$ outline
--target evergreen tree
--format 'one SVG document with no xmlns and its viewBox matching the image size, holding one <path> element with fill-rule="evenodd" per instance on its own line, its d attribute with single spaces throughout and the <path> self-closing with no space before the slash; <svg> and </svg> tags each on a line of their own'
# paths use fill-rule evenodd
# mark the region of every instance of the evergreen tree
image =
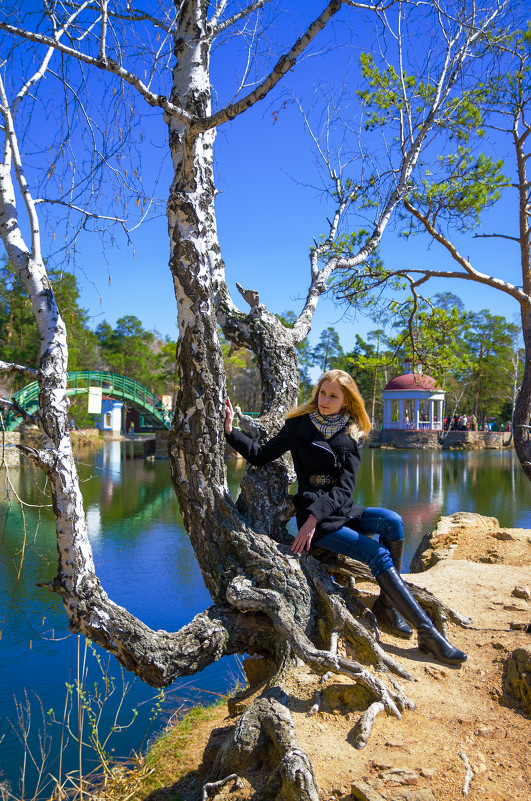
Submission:
<svg viewBox="0 0 531 801">
<path fill-rule="evenodd" d="M 67 337 L 69 353 L 68 371 L 95 369 L 98 365 L 99 359 L 99 351 L 98 340 L 95 334 L 89 327 L 90 318 L 88 312 L 79 305 L 80 294 L 77 280 L 73 274 L 63 271 L 50 270 L 49 272 L 58 306 L 67 327 Z"/>
<path fill-rule="evenodd" d="M 118 319 L 114 329 L 105 321 L 96 328 L 96 335 L 100 344 L 102 357 L 110 371 L 134 379 L 155 391 L 157 382 L 157 376 L 154 334 L 144 329 L 141 322 L 136 316 L 128 315 Z"/>
<path fill-rule="evenodd" d="M 319 367 L 320 372 L 324 373 L 332 369 L 343 369 L 345 361 L 345 355 L 339 340 L 339 335 L 333 327 L 329 327 L 322 332 L 318 343 L 311 351 L 311 356 L 313 364 Z"/>
<path fill-rule="evenodd" d="M 383 409 L 382 396 L 383 390 L 389 379 L 389 371 L 392 366 L 392 354 L 388 348 L 389 340 L 381 328 L 368 333 L 366 343 L 360 335 L 356 335 L 354 348 L 345 356 L 345 368 L 353 377 L 364 399 L 373 426 L 377 426 L 383 422 Z"/>
<path fill-rule="evenodd" d="M 512 393 L 511 370 L 517 342 L 518 327 L 499 315 L 492 315 L 488 310 L 484 309 L 477 313 L 470 313 L 468 317 L 470 328 L 467 338 L 467 347 L 472 364 L 472 372 L 469 396 L 469 407 L 481 423 L 485 423 L 487 417 L 498 417 L 507 412 L 507 407 L 503 404 L 511 401 Z"/>
</svg>

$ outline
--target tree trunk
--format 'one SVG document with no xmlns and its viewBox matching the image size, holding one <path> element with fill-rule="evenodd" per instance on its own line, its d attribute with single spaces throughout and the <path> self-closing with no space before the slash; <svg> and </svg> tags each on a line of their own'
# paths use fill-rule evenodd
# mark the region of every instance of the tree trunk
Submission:
<svg viewBox="0 0 531 801">
<path fill-rule="evenodd" d="M 527 477 L 531 480 L 531 308 L 522 306 L 522 329 L 524 341 L 525 357 L 524 371 L 521 385 L 514 409 L 512 430 L 513 428 L 514 445 L 518 458 Z"/>
</svg>

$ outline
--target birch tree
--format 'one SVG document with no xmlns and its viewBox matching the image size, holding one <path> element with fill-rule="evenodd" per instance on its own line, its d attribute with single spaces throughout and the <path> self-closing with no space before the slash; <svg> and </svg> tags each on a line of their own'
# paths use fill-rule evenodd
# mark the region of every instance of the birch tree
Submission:
<svg viewBox="0 0 531 801">
<path fill-rule="evenodd" d="M 344 674 L 367 689 L 374 702 L 361 720 L 357 740 L 363 746 L 379 709 L 398 717 L 412 704 L 400 685 L 381 676 L 382 667 L 408 680 L 411 674 L 380 646 L 367 611 L 362 612 L 351 590 L 352 578 L 365 572 L 354 563 L 339 559 L 322 564 L 311 556 L 293 558 L 284 525 L 292 513 L 288 492 L 290 464 L 280 463 L 248 472 L 236 505 L 229 496 L 225 475 L 223 425 L 225 379 L 216 323 L 232 343 L 255 352 L 262 382 L 261 418 L 254 422 L 242 418 L 241 427 L 260 439 L 276 430 L 299 394 L 296 346 L 308 333 L 315 307 L 333 272 L 344 263 L 336 245 L 346 211 L 361 191 L 330 166 L 335 203 L 324 239 L 309 251 L 309 287 L 296 322 L 288 328 L 260 302 L 258 291 L 239 286 L 247 310 L 240 310 L 228 293 L 216 226 L 213 151 L 217 127 L 238 123 L 238 116 L 270 94 L 336 15 L 354 28 L 363 14 L 378 13 L 382 36 L 389 28 L 383 4 L 331 0 L 290 45 L 270 59 L 266 71 L 249 87 L 248 65 L 260 48 L 260 22 L 276 5 L 269 0 L 246 4 L 192 0 L 152 3 L 144 10 L 137 3 L 90 0 L 80 3 L 43 3 L 41 13 L 23 15 L 3 4 L 0 19 L 5 51 L 0 87 L 0 111 L 3 121 L 3 159 L 0 168 L 0 231 L 7 252 L 31 299 L 41 338 L 38 370 L 3 361 L 0 368 L 39 380 L 41 447 L 22 449 L 48 476 L 57 523 L 58 567 L 56 576 L 42 584 L 62 598 L 70 629 L 88 637 L 153 686 L 166 686 L 180 676 L 191 675 L 227 653 L 246 653 L 267 656 L 275 666 L 266 688 L 243 716 L 221 748 L 210 777 L 212 783 L 233 774 L 254 775 L 260 792 L 276 798 L 318 799 L 318 790 L 311 762 L 297 742 L 284 690 L 298 658 L 318 674 Z M 183 519 L 213 604 L 178 632 L 153 631 L 108 597 L 95 572 L 69 434 L 66 387 L 67 335 L 44 266 L 52 235 L 40 210 L 53 203 L 65 206 L 74 239 L 85 225 L 128 227 L 123 211 L 110 210 L 96 192 L 97 207 L 79 202 L 82 178 L 96 187 L 95 164 L 112 165 L 108 134 L 96 161 L 85 163 L 78 152 L 74 178 L 57 178 L 56 162 L 45 164 L 37 195 L 22 154 L 29 121 L 22 112 L 41 91 L 62 86 L 53 99 L 76 97 L 80 114 L 92 119 L 70 79 L 77 69 L 84 85 L 99 79 L 117 90 L 116 114 L 128 114 L 127 104 L 117 100 L 137 96 L 129 117 L 144 103 L 164 118 L 173 173 L 167 205 L 170 265 L 177 302 L 179 386 L 169 448 L 170 468 Z M 356 252 L 349 253 L 349 266 L 361 265 L 376 247 L 406 190 L 419 159 L 442 114 L 451 114 L 455 85 L 463 69 L 478 57 L 477 44 L 505 4 L 496 2 L 445 16 L 441 4 L 423 5 L 423 22 L 440 26 L 439 49 L 429 108 L 421 125 L 411 134 L 390 174 L 386 199 L 374 212 L 370 231 Z M 215 44 L 246 41 L 251 40 L 249 58 L 243 62 L 243 78 L 235 96 L 213 108 L 210 65 Z M 412 588 L 442 627 L 447 616 L 462 623 L 464 619 L 434 598 Z M 265 759 L 258 780 L 251 771 L 273 743 L 276 757 Z M 394 20 L 404 25 L 410 6 L 397 2 Z M 23 60 L 18 84 L 9 69 Z M 337 648 L 339 636 L 348 644 L 348 656 Z M 86 129 L 97 143 L 97 128 L 89 122 Z M 67 147 L 73 146 L 76 131 L 70 126 Z"/>
</svg>

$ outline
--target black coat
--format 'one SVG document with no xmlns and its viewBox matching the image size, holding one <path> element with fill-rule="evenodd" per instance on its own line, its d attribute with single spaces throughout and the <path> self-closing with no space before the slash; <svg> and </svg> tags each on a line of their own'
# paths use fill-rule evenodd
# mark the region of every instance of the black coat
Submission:
<svg viewBox="0 0 531 801">
<path fill-rule="evenodd" d="M 318 522 L 313 542 L 345 525 L 355 529 L 366 507 L 354 505 L 353 496 L 361 457 L 359 444 L 347 434 L 347 428 L 342 429 L 327 440 L 317 429 L 307 415 L 287 419 L 281 430 L 272 438 L 261 446 L 237 429 L 233 429 L 231 434 L 226 436 L 228 443 L 254 466 L 263 466 L 290 450 L 298 482 L 298 490 L 293 500 L 297 511 L 297 522 L 299 529 L 311 512 Z M 316 477 L 330 477 L 322 488 L 315 486 Z"/>
</svg>

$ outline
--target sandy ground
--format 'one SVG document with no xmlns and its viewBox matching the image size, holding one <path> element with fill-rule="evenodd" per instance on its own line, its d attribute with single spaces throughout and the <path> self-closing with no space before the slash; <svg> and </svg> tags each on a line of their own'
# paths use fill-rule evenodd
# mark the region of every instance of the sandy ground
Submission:
<svg viewBox="0 0 531 801">
<path fill-rule="evenodd" d="M 402 687 L 417 709 L 404 712 L 401 721 L 381 714 L 377 718 L 366 748 L 357 751 L 351 743 L 351 732 L 359 715 L 344 691 L 352 682 L 336 676 L 329 683 L 322 710 L 311 718 L 306 715 L 314 701 L 319 679 L 302 666 L 291 688 L 290 708 L 300 744 L 312 759 L 322 801 L 357 798 L 392 801 L 457 801 L 462 798 L 467 773 L 466 760 L 473 771 L 467 798 L 494 801 L 531 801 L 531 717 L 503 692 L 503 673 L 507 657 L 516 647 L 531 646 L 531 635 L 524 630 L 531 622 L 531 601 L 513 596 L 516 585 L 531 586 L 531 531 L 495 532 L 471 527 L 461 529 L 450 556 L 425 572 L 403 577 L 428 589 L 457 610 L 473 618 L 472 628 L 464 629 L 450 623 L 448 636 L 451 642 L 468 654 L 468 661 L 460 669 L 444 666 L 417 651 L 415 638 L 403 641 L 382 633 L 382 643 L 414 676 L 414 682 L 400 681 Z M 185 758 L 191 771 L 199 765 L 212 728 L 227 726 L 235 722 L 221 712 L 217 720 L 196 732 Z M 251 798 L 248 785 L 241 793 L 227 787 L 216 798 L 234 799 Z M 367 795 L 351 795 L 353 783 Z M 360 586 L 361 591 L 374 594 L 374 585 Z M 175 797 L 187 798 L 186 792 Z"/>
</svg>

